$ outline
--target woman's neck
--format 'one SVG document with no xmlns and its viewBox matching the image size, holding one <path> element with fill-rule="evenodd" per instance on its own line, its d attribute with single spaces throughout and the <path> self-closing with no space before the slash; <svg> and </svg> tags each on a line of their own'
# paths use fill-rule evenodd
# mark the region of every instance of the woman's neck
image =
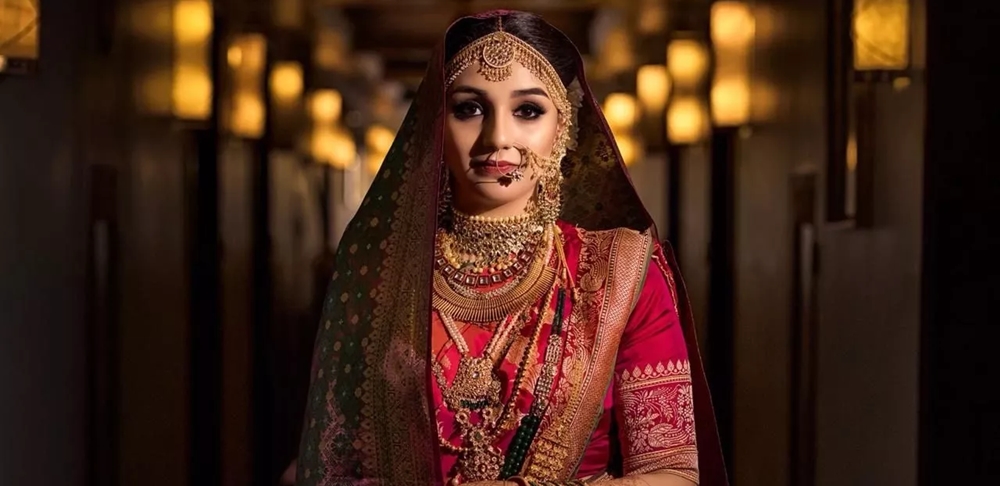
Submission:
<svg viewBox="0 0 1000 486">
<path fill-rule="evenodd" d="M 521 216 L 526 214 L 527 201 L 517 200 L 497 205 L 493 205 L 481 203 L 479 204 L 467 201 L 463 201 L 456 197 L 455 205 L 455 209 L 467 215 L 492 219 L 516 217 Z"/>
</svg>

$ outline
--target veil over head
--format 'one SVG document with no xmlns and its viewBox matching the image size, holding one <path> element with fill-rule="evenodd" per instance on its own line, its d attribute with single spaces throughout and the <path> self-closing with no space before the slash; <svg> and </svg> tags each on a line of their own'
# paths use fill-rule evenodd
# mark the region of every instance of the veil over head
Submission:
<svg viewBox="0 0 1000 486">
<path fill-rule="evenodd" d="M 409 485 L 444 484 L 437 459 L 436 425 L 431 406 L 430 326 L 433 255 L 441 182 L 447 168 L 442 162 L 446 99 L 444 37 L 430 60 L 423 82 L 370 189 L 347 228 L 336 253 L 336 268 L 326 298 L 314 350 L 311 383 L 299 452 L 297 479 L 301 485 L 368 484 Z M 577 80 L 582 92 L 582 100 L 577 100 L 576 147 L 564 157 L 561 219 L 589 231 L 621 227 L 654 231 L 653 223 L 632 184 L 604 116 L 587 83 L 581 58 L 576 52 Z M 666 258 L 675 272 L 684 333 L 690 356 L 702 485 L 715 486 L 726 484 L 716 426 L 687 299 L 668 246 Z M 495 10 L 471 17 L 482 19 L 511 14 L 510 10 Z"/>
</svg>

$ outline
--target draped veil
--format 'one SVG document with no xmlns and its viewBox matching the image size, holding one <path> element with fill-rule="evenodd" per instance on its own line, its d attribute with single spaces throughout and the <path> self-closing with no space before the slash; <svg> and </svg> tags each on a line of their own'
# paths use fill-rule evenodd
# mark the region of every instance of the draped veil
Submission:
<svg viewBox="0 0 1000 486">
<path fill-rule="evenodd" d="M 426 75 L 371 188 L 347 228 L 336 253 L 336 270 L 330 283 L 315 344 L 311 381 L 299 452 L 298 485 L 362 484 L 421 485 L 442 483 L 436 457 L 436 437 L 428 389 L 431 385 L 429 326 L 437 200 L 444 168 L 442 161 L 443 123 L 445 114 L 444 45 L 443 37 L 430 60 Z M 655 231 L 652 221 L 633 187 L 600 107 L 589 89 L 578 54 L 578 79 L 584 96 L 577 117 L 577 147 L 563 159 L 564 182 L 562 220 L 591 231 L 619 227 Z M 684 333 L 690 355 L 702 486 L 726 485 L 714 417 L 687 298 L 668 245 L 664 255 L 674 272 Z M 498 10 L 474 16 L 486 19 L 509 12 Z"/>
</svg>

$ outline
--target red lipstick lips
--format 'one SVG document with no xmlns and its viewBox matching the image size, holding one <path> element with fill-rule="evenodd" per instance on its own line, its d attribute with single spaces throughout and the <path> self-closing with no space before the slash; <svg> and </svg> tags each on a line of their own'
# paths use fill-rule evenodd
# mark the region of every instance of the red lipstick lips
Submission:
<svg viewBox="0 0 1000 486">
<path fill-rule="evenodd" d="M 491 176 L 502 177 L 508 175 L 519 167 L 520 164 L 504 160 L 498 161 L 473 161 L 470 163 L 470 167 L 477 172 Z"/>
</svg>

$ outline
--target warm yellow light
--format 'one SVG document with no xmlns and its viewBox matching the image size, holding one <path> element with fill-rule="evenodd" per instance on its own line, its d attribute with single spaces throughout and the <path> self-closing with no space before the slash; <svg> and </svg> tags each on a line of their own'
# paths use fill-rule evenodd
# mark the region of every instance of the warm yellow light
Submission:
<svg viewBox="0 0 1000 486">
<path fill-rule="evenodd" d="M 253 92 L 246 92 L 235 95 L 232 112 L 231 127 L 232 133 L 240 137 L 256 139 L 263 136 L 265 112 L 263 101 L 259 95 Z"/>
<path fill-rule="evenodd" d="M 263 71 L 266 53 L 266 43 L 262 34 L 241 34 L 234 39 L 227 53 L 227 59 L 231 67 L 245 73 L 251 73 L 256 76 Z"/>
<path fill-rule="evenodd" d="M 173 113 L 178 117 L 184 119 L 202 120 L 210 117 L 212 106 L 212 88 L 211 77 L 206 66 L 195 64 L 182 64 L 175 67 L 173 80 L 172 95 Z"/>
<path fill-rule="evenodd" d="M 699 142 L 704 138 L 707 128 L 706 110 L 702 103 L 694 96 L 676 97 L 671 103 L 667 111 L 667 126 L 669 140 L 675 144 L 691 144 Z"/>
<path fill-rule="evenodd" d="M 320 89 L 311 94 L 309 102 L 309 109 L 313 122 L 319 124 L 332 124 L 339 120 L 342 110 L 342 99 L 341 95 L 338 91 L 331 89 Z"/>
<path fill-rule="evenodd" d="M 233 45 L 228 49 L 227 54 L 227 60 L 231 68 L 235 69 L 240 67 L 242 63 L 243 59 L 243 53 L 242 48 L 238 45 Z"/>
<path fill-rule="evenodd" d="M 173 25 L 174 29 L 174 37 L 176 42 L 184 44 L 196 44 L 206 42 L 212 32 L 213 27 L 212 8 L 211 2 L 207 0 L 178 0 L 174 7 Z"/>
<path fill-rule="evenodd" d="M 303 89 L 303 74 L 302 67 L 299 63 L 290 61 L 286 61 L 276 63 L 272 70 L 270 80 L 272 93 L 275 99 L 280 102 L 289 103 L 295 102 L 301 96 Z"/>
<path fill-rule="evenodd" d="M 753 39 L 755 28 L 755 24 L 753 15 L 748 4 L 741 1 L 717 1 L 712 5 L 710 18 L 712 45 L 719 49 L 746 49 Z"/>
<path fill-rule="evenodd" d="M 855 70 L 905 70 L 909 65 L 909 49 L 910 13 L 909 0 L 855 0 L 853 17 L 854 63 Z"/>
<path fill-rule="evenodd" d="M 25 0 L 5 0 L 0 2 L 0 71 L 10 68 L 17 69 L 15 60 L 38 60 L 38 41 L 40 12 L 37 1 Z"/>
<path fill-rule="evenodd" d="M 637 94 L 642 103 L 646 113 L 661 113 L 665 106 L 669 96 L 670 90 L 670 79 L 665 65 L 646 65 L 639 68 L 637 74 Z"/>
<path fill-rule="evenodd" d="M 369 151 L 365 155 L 365 167 L 367 171 L 371 174 L 376 174 L 380 170 L 385 158 L 385 154 L 382 153 Z"/>
<path fill-rule="evenodd" d="M 637 114 L 636 98 L 633 95 L 625 93 L 610 93 L 605 100 L 603 111 L 610 127 L 616 131 L 626 131 L 631 129 L 635 122 Z"/>
<path fill-rule="evenodd" d="M 695 88 L 702 82 L 707 72 L 709 64 L 709 56 L 706 46 L 697 40 L 687 39 L 679 39 L 669 42 L 667 49 L 667 68 L 670 76 L 675 86 L 683 88 Z"/>
<path fill-rule="evenodd" d="M 616 135 L 615 138 L 616 144 L 624 162 L 626 166 L 633 166 L 638 160 L 642 151 L 639 143 L 634 137 L 628 134 L 624 134 L 622 135 Z"/>
<path fill-rule="evenodd" d="M 171 98 L 174 116 L 184 119 L 203 120 L 211 116 L 213 91 L 209 59 L 209 38 L 213 29 L 212 2 L 205 0 L 178 0 L 174 5 L 173 16 L 174 72 Z"/>
<path fill-rule="evenodd" d="M 712 117 L 715 123 L 720 126 L 739 126 L 747 123 L 750 116 L 750 90 L 748 78 L 742 76 L 723 76 L 715 78 L 711 91 L 711 107 Z"/>
<path fill-rule="evenodd" d="M 379 125 L 373 125 L 366 130 L 365 139 L 366 151 L 365 160 L 365 164 L 368 171 L 373 174 L 379 170 L 394 140 L 395 136 L 393 132 L 385 126 Z"/>
<path fill-rule="evenodd" d="M 393 132 L 385 126 L 379 125 L 374 125 L 369 127 L 365 135 L 365 142 L 368 149 L 378 152 L 384 153 L 388 152 L 394 140 L 395 136 Z"/>
<path fill-rule="evenodd" d="M 227 128 L 231 133 L 239 137 L 257 139 L 263 135 L 266 112 L 263 89 L 263 75 L 266 53 L 266 43 L 262 34 L 240 34 L 233 39 L 227 53 L 227 58 L 232 70 L 232 87 Z"/>
<path fill-rule="evenodd" d="M 314 158 L 319 161 L 340 169 L 346 169 L 353 165 L 357 156 L 357 148 L 352 136 L 343 128 L 335 126 L 319 126 L 314 128 L 311 140 L 311 151 Z"/>
</svg>

